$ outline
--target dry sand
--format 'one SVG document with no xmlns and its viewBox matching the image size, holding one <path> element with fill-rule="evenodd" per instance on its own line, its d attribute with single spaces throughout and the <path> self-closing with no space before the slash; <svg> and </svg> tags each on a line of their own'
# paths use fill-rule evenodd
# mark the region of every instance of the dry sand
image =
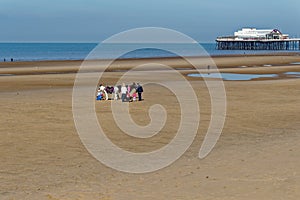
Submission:
<svg viewBox="0 0 300 200">
<path fill-rule="evenodd" d="M 225 125 L 221 137 L 212 152 L 204 159 L 198 159 L 198 153 L 210 121 L 211 108 L 209 95 L 204 81 L 200 78 L 187 78 L 197 93 L 200 109 L 201 119 L 198 133 L 193 143 L 183 156 L 171 165 L 155 172 L 144 174 L 131 174 L 120 172 L 105 166 L 90 155 L 81 142 L 75 128 L 72 112 L 72 89 L 80 61 L 11 63 L 0 63 L 0 102 L 1 110 L 0 123 L 0 199 L 58 199 L 62 200 L 85 199 L 127 199 L 223 199 L 300 199 L 300 133 L 300 116 L 299 112 L 300 102 L 300 79 L 283 74 L 287 71 L 300 71 L 300 65 L 291 65 L 290 63 L 300 61 L 300 57 L 296 55 L 278 56 L 218 57 L 214 59 L 221 71 L 245 73 L 276 73 L 280 77 L 247 81 L 224 81 L 227 97 L 227 113 Z M 137 124 L 146 125 L 149 121 L 148 110 L 150 106 L 157 103 L 163 105 L 169 114 L 166 125 L 158 135 L 148 139 L 138 139 L 127 136 L 115 125 L 111 112 L 110 101 L 96 102 L 96 111 L 107 136 L 117 145 L 127 150 L 135 152 L 145 152 L 154 150 L 164 146 L 174 137 L 181 117 L 177 99 L 170 91 L 158 85 L 151 84 L 144 87 L 144 101 L 130 104 L 130 113 Z M 149 58 L 142 60 L 123 60 L 117 62 L 104 74 L 103 83 L 112 84 L 128 69 L 132 66 L 149 62 Z M 190 65 L 179 59 L 160 59 L 151 61 L 160 62 L 178 69 L 184 74 L 193 72 Z M 134 74 L 129 78 L 142 83 L 152 79 L 147 68 Z M 167 81 L 173 81 L 167 69 L 162 71 L 155 79 Z M 95 67 L 100 66 L 98 62 L 91 63 Z M 205 61 L 200 62 L 205 71 Z M 14 76 L 3 75 L 14 74 Z M 155 70 L 160 70 L 158 66 Z"/>
</svg>

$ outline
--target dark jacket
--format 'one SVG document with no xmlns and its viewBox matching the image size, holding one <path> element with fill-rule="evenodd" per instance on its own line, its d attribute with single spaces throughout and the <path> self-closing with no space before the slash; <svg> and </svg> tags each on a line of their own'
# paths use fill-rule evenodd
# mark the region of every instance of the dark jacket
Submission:
<svg viewBox="0 0 300 200">
<path fill-rule="evenodd" d="M 136 90 L 138 93 L 142 93 L 143 91 L 143 87 L 139 85 Z"/>
</svg>

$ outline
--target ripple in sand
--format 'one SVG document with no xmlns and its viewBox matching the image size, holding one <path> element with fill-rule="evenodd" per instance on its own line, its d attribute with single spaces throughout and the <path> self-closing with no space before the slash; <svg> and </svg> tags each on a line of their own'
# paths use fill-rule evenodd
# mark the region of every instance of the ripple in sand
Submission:
<svg viewBox="0 0 300 200">
<path fill-rule="evenodd" d="M 194 68 L 174 68 L 177 70 L 192 70 Z"/>
</svg>

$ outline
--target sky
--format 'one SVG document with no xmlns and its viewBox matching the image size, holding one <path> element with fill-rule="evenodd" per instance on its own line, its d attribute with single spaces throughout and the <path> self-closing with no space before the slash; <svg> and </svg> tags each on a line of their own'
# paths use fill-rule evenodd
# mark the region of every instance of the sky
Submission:
<svg viewBox="0 0 300 200">
<path fill-rule="evenodd" d="M 234 31 L 246 27 L 266 28 L 269 29 L 276 28 L 288 34 L 292 37 L 300 37 L 300 28 L 299 24 L 300 14 L 300 0 L 294 0 L 277 1 L 273 0 L 248 0 L 250 1 L 232 0 L 119 0 L 20 0 L 0 0 L 0 42 L 100 42 L 117 33 L 134 28 L 147 27 L 160 27 L 173 29 L 181 32 L 200 42 L 213 42 L 217 36 L 232 35 Z"/>
</svg>

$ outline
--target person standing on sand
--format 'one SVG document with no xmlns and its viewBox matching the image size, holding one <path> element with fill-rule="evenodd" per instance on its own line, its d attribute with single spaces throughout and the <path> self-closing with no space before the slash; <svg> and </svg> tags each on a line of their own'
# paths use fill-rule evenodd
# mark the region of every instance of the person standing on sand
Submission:
<svg viewBox="0 0 300 200">
<path fill-rule="evenodd" d="M 131 90 L 131 86 L 129 84 L 127 87 L 127 93 L 126 97 L 128 101 L 131 101 L 131 97 L 130 94 Z"/>
<path fill-rule="evenodd" d="M 142 98 L 143 88 L 138 82 L 137 85 L 137 89 L 136 90 L 138 94 L 138 101 L 142 101 Z"/>
<path fill-rule="evenodd" d="M 133 84 L 131 86 L 131 91 L 132 101 L 136 101 L 137 96 L 136 92 L 137 86 L 135 82 L 133 82 Z"/>
<path fill-rule="evenodd" d="M 115 86 L 114 87 L 114 100 L 118 100 L 119 98 L 119 89 L 117 85 Z"/>
<path fill-rule="evenodd" d="M 121 89 L 121 96 L 122 102 L 125 102 L 126 97 L 127 93 L 127 89 L 125 83 L 123 83 Z"/>
</svg>

